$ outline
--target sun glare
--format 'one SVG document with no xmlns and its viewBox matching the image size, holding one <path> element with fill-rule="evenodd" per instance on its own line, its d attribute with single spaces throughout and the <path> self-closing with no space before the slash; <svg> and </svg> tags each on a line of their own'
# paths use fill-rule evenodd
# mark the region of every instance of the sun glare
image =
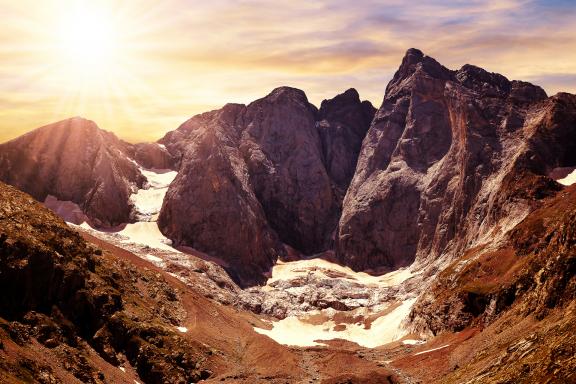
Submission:
<svg viewBox="0 0 576 384">
<path fill-rule="evenodd" d="M 102 79 L 117 63 L 118 55 L 120 48 L 120 34 L 114 22 L 113 16 L 105 10 L 87 6 L 88 5 L 76 8 L 63 16 L 59 24 L 56 47 L 58 51 L 54 53 L 58 55 L 67 71 L 78 76 Z"/>
</svg>

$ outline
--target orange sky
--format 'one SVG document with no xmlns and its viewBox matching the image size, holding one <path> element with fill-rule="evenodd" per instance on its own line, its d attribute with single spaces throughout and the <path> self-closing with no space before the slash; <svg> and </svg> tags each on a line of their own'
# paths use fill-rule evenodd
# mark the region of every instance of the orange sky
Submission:
<svg viewBox="0 0 576 384">
<path fill-rule="evenodd" d="M 416 47 L 453 69 L 471 63 L 512 78 L 541 84 L 550 95 L 562 90 L 576 93 L 576 3 L 570 0 L 487 0 L 453 1 L 435 0 L 413 1 L 409 7 L 399 0 L 335 0 L 275 2 L 260 0 L 163 1 L 135 0 L 118 3 L 113 1 L 0 0 L 0 143 L 37 127 L 71 116 L 80 115 L 96 121 L 100 127 L 112 131 L 130 142 L 156 140 L 194 114 L 219 107 L 228 102 L 249 102 L 264 95 L 277 86 L 288 85 L 303 89 L 315 105 L 350 87 L 357 87 L 362 97 L 379 106 L 386 86 L 407 48 Z"/>
</svg>

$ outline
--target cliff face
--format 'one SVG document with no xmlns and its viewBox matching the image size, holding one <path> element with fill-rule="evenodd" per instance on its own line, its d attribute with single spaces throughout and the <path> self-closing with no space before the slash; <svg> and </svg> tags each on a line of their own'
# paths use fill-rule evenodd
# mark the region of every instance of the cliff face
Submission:
<svg viewBox="0 0 576 384">
<path fill-rule="evenodd" d="M 132 146 L 134 154 L 133 156 L 136 162 L 137 162 L 144 167 L 150 169 L 175 169 L 178 161 L 171 155 L 163 145 L 156 143 L 139 143 Z"/>
<path fill-rule="evenodd" d="M 317 124 L 322 142 L 323 154 L 328 174 L 333 181 L 342 200 L 353 177 L 362 142 L 373 119 L 376 111 L 369 101 L 361 101 L 358 92 L 354 89 L 350 89 L 330 100 L 324 100 L 321 105 Z"/>
<path fill-rule="evenodd" d="M 249 184 L 248 169 L 239 150 L 240 137 L 237 125 L 245 106 L 228 105 L 222 109 L 194 117 L 178 129 L 186 132 L 187 146 L 178 175 L 169 188 L 163 204 L 158 223 L 162 231 L 178 245 L 190 246 L 219 258 L 222 265 L 237 279 L 241 277 L 245 283 L 251 284 L 261 281 L 263 275 L 281 253 L 282 248 L 277 237 L 268 224 L 262 207 Z M 167 144 L 169 149 L 175 145 Z"/>
<path fill-rule="evenodd" d="M 411 264 L 415 260 L 426 263 L 435 261 L 442 255 L 454 255 L 470 247 L 502 235 L 525 217 L 531 209 L 531 195 L 517 188 L 520 180 L 529 184 L 536 195 L 546 195 L 560 187 L 546 176 L 552 169 L 576 164 L 573 158 L 574 143 L 566 137 L 576 134 L 574 96 L 563 94 L 547 99 L 543 89 L 528 83 L 513 81 L 470 65 L 452 72 L 418 50 L 410 49 L 404 58 L 402 64 L 387 88 L 384 102 L 378 111 L 364 140 L 355 175 L 346 196 L 339 226 L 337 251 L 341 262 L 356 269 L 393 269 Z"/>
<path fill-rule="evenodd" d="M 233 274 L 246 285 L 263 281 L 264 275 L 278 258 L 286 255 L 285 244 L 304 254 L 311 254 L 329 249 L 339 216 L 342 192 L 346 187 L 354 167 L 362 136 L 369 123 L 371 110 L 369 104 L 361 103 L 355 90 L 323 103 L 322 121 L 317 125 L 318 111 L 308 101 L 303 91 L 286 87 L 275 90 L 267 96 L 248 105 L 228 105 L 222 109 L 194 117 L 160 141 L 176 157 L 181 156 L 181 167 L 178 175 L 168 192 L 160 216 L 159 224 L 162 231 L 179 245 L 188 245 L 220 258 Z M 346 166 L 341 169 L 336 165 L 341 162 Z"/>
<path fill-rule="evenodd" d="M 433 382 L 460 383 L 475 379 L 486 382 L 514 381 L 523 383 L 538 382 L 573 382 L 576 376 L 573 348 L 576 319 L 576 230 L 576 186 L 572 185 L 551 198 L 537 202 L 538 207 L 509 232 L 502 244 L 474 248 L 457 258 L 439 274 L 433 283 L 420 297 L 410 313 L 409 320 L 413 332 L 431 336 L 476 329 L 483 330 L 459 347 L 457 352 L 443 356 L 444 361 L 454 361 L 457 365 Z M 462 353 L 469 348 L 471 354 Z"/>
<path fill-rule="evenodd" d="M 39 128 L 27 134 L 0 146 L 0 180 L 12 185 L 30 194 L 39 201 L 44 201 L 49 194 L 60 200 L 75 202 L 91 218 L 96 226 L 112 226 L 129 221 L 131 209 L 129 198 L 133 188 L 142 187 L 146 179 L 140 173 L 136 165 L 129 160 L 127 155 L 131 150 L 131 146 L 121 141 L 113 134 L 99 129 L 94 122 L 80 118 L 73 118 Z"/>
</svg>

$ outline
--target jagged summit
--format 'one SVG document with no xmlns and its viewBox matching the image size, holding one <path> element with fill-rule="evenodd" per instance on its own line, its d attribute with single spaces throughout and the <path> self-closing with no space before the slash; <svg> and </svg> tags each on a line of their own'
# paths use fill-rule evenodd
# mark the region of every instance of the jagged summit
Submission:
<svg viewBox="0 0 576 384">
<path fill-rule="evenodd" d="M 421 86 L 425 85 L 424 79 L 432 79 L 455 82 L 474 92 L 479 93 L 481 97 L 509 98 L 521 103 L 528 103 L 545 99 L 547 96 L 544 90 L 540 87 L 527 82 L 514 80 L 510 81 L 504 75 L 489 72 L 482 68 L 467 63 L 457 70 L 451 70 L 443 66 L 433 58 L 414 48 L 410 48 L 406 53 L 399 68 L 386 88 L 386 97 L 392 98 L 409 91 L 415 82 L 419 82 Z"/>
<path fill-rule="evenodd" d="M 6 145 L 0 159 L 5 168 L 0 178 L 14 184 L 43 200 L 49 195 L 75 202 L 104 226 L 129 221 L 131 208 L 127 196 L 144 180 L 132 159 L 147 168 L 180 170 L 165 199 L 159 222 L 162 231 L 177 244 L 192 246 L 223 259 L 233 274 L 247 277 L 250 283 L 259 281 L 274 261 L 290 252 L 307 255 L 336 249 L 341 263 L 360 269 L 392 269 L 408 265 L 425 253 L 430 261 L 460 247 L 453 239 L 470 237 L 466 243 L 477 241 L 485 225 L 480 219 L 471 224 L 472 209 L 498 222 L 492 211 L 486 211 L 499 195 L 486 187 L 503 188 L 502 179 L 525 170 L 544 176 L 556 168 L 571 166 L 558 142 L 571 132 L 564 125 L 572 112 L 568 97 L 547 99 L 543 89 L 522 81 L 512 81 L 469 64 L 452 71 L 416 48 L 409 48 L 386 91 L 383 104 L 378 111 L 353 88 L 322 102 L 319 109 L 310 104 L 303 90 L 281 86 L 249 104 L 226 104 L 223 108 L 194 116 L 156 143 L 131 145 L 98 128 L 94 122 L 78 117 L 46 126 Z M 542 126 L 554 125 L 553 112 L 561 104 L 567 104 L 561 123 L 554 126 L 559 138 L 544 134 Z M 536 149 L 542 165 L 538 170 L 531 159 Z M 81 182 L 71 187 L 66 176 L 73 175 Z M 15 167 L 34 170 L 18 174 Z M 247 265 L 249 259 L 256 260 L 257 267 Z M 220 224 L 236 217 L 228 226 Z M 242 241 L 233 233 L 244 233 Z"/>
</svg>

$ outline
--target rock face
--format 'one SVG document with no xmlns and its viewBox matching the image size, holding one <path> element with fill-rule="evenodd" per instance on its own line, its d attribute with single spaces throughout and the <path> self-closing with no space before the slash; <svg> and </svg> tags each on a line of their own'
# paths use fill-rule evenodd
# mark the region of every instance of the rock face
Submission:
<svg viewBox="0 0 576 384">
<path fill-rule="evenodd" d="M 454 261 L 438 275 L 433 284 L 423 293 L 414 306 L 409 317 L 411 331 L 425 335 L 462 331 L 472 327 L 481 328 L 483 332 L 469 341 L 475 353 L 456 363 L 464 369 L 453 369 L 437 381 L 444 383 L 463 383 L 475 378 L 483 382 L 503 382 L 521 377 L 521 382 L 539 382 L 551 379 L 555 382 L 574 382 L 576 363 L 573 357 L 576 322 L 576 254 L 573 249 L 576 242 L 576 186 L 572 185 L 552 198 L 538 202 L 538 208 L 532 212 L 508 234 L 507 241 L 499 246 L 481 247 L 471 250 Z M 453 356 L 442 356 L 446 360 L 453 360 Z M 466 355 L 459 346 L 459 356 Z"/>
<path fill-rule="evenodd" d="M 360 102 L 356 92 L 352 90 L 332 100 L 324 102 L 320 114 L 322 121 L 317 124 L 318 112 L 308 101 L 303 91 L 286 87 L 276 89 L 267 96 L 248 105 L 228 105 L 220 110 L 195 116 L 175 131 L 168 134 L 160 141 L 175 158 L 181 158 L 181 167 L 178 175 L 168 191 L 160 216 L 159 223 L 161 230 L 178 245 L 188 245 L 219 258 L 232 274 L 245 285 L 264 281 L 264 275 L 278 258 L 286 255 L 285 244 L 305 254 L 312 254 L 329 248 L 339 215 L 341 200 L 336 189 L 345 189 L 354 166 L 363 131 L 367 129 L 371 111 L 369 104 Z M 327 137 L 334 131 L 334 141 Z M 344 165 L 343 169 L 338 168 L 339 161 Z M 330 158 L 328 167 L 326 157 Z"/>
<path fill-rule="evenodd" d="M 141 174 L 135 164 L 129 160 L 127 155 L 131 150 L 130 146 L 117 138 L 114 134 L 99 129 L 94 122 L 80 118 L 73 118 L 39 128 L 14 140 L 0 145 L 0 180 L 12 185 L 30 194 L 39 201 L 44 201 L 49 194 L 63 201 L 71 201 L 79 205 L 96 226 L 112 226 L 129 221 L 131 210 L 129 197 L 134 187 L 141 188 L 146 180 Z"/>
<path fill-rule="evenodd" d="M 256 283 L 262 280 L 263 273 L 271 266 L 282 250 L 276 235 L 268 225 L 262 208 L 249 184 L 247 167 L 239 150 L 239 135 L 237 123 L 245 106 L 235 105 L 227 105 L 223 109 L 194 117 L 180 127 L 178 131 L 185 131 L 188 144 L 179 173 L 167 192 L 159 218 L 158 224 L 163 233 L 173 240 L 176 245 L 187 245 L 222 259 L 221 263 L 235 278 L 240 278 L 247 284 Z M 167 144 L 168 149 L 175 146 Z"/>
<path fill-rule="evenodd" d="M 361 102 L 358 93 L 355 89 L 350 89 L 332 99 L 323 101 L 320 108 L 318 127 L 322 142 L 323 154 L 328 172 L 339 192 L 344 196 L 356 169 L 356 165 L 362 142 L 373 119 L 376 111 L 369 101 Z"/>
<path fill-rule="evenodd" d="M 457 71 L 451 71 L 418 50 L 411 49 L 406 54 L 399 69 L 387 87 L 384 102 L 378 111 L 364 140 L 355 175 L 346 196 L 339 226 L 337 253 L 341 262 L 358 270 L 393 269 L 411 264 L 415 260 L 425 263 L 435 262 L 441 255 L 450 256 L 489 239 L 496 239 L 524 218 L 531 209 L 530 199 L 548 194 L 560 187 L 546 176 L 553 168 L 576 165 L 574 141 L 576 112 L 574 95 L 562 94 L 547 99 L 543 89 L 528 83 L 513 81 L 468 64 Z M 521 185 L 530 185 L 530 191 L 523 191 Z"/>
</svg>

